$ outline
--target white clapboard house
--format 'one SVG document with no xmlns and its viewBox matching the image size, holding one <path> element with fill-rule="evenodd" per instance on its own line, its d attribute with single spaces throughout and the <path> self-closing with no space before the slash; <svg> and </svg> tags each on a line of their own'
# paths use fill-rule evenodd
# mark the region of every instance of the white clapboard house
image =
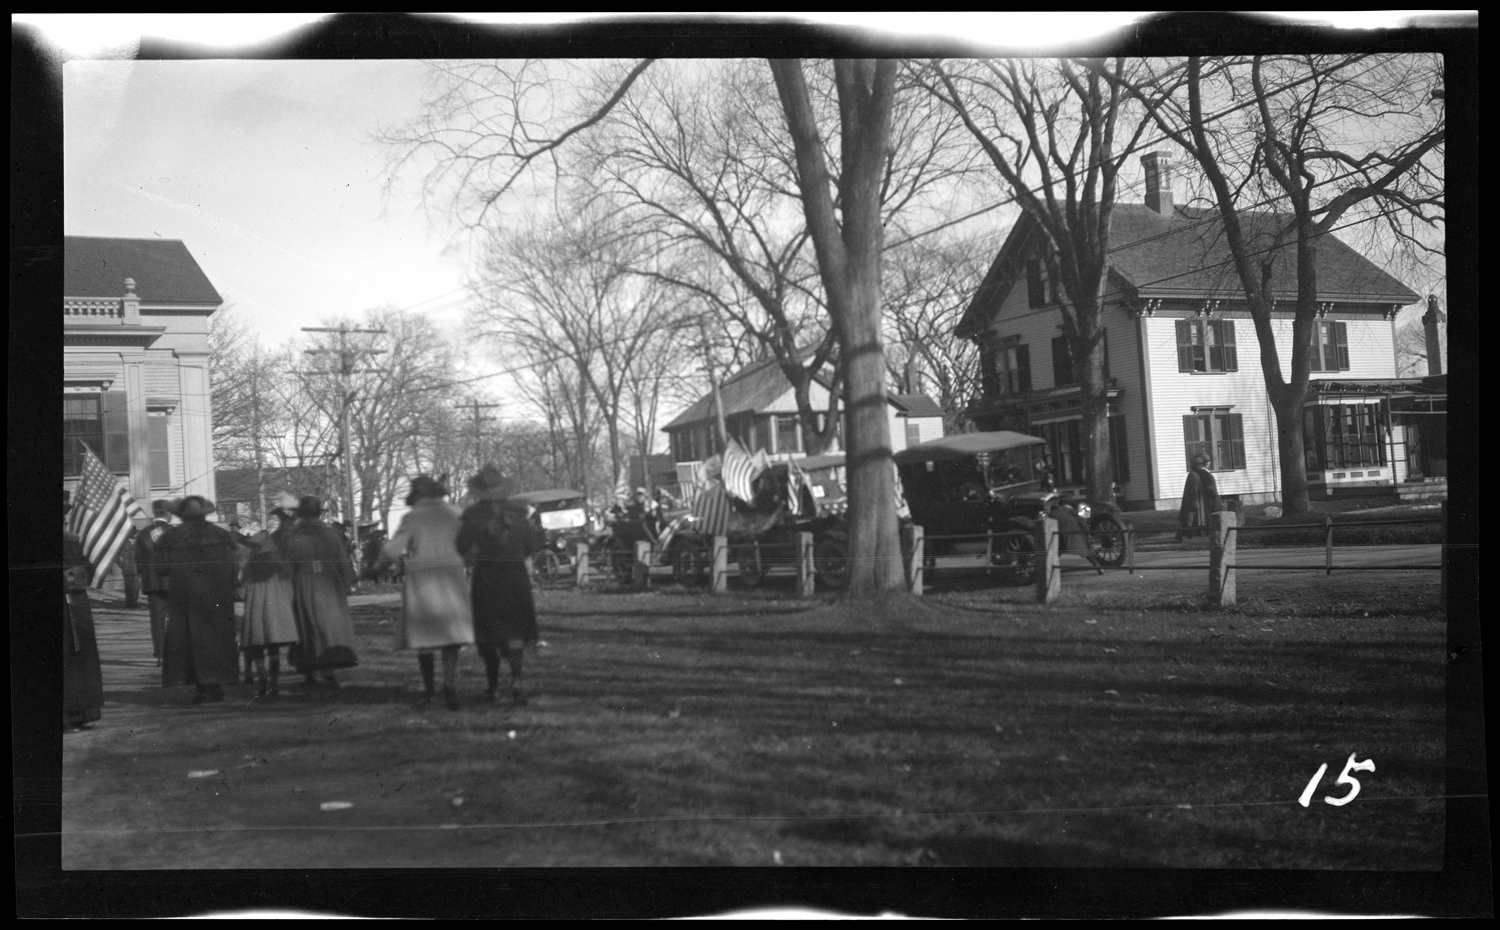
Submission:
<svg viewBox="0 0 1500 930">
<path fill-rule="evenodd" d="M 92 450 L 138 501 L 196 495 L 215 500 L 208 334 L 208 321 L 223 300 L 181 240 L 69 237 L 64 238 L 63 321 L 63 431 L 62 480 L 70 495 L 78 483 L 85 445 Z"/>
<path fill-rule="evenodd" d="M 1221 493 L 1247 503 L 1279 500 L 1276 427 L 1261 369 L 1259 346 L 1216 210 L 1173 206 L 1168 166 L 1154 153 L 1146 155 L 1146 203 L 1117 205 L 1113 210 L 1104 320 L 1110 438 L 1121 505 L 1131 510 L 1177 506 L 1193 451 L 1207 453 Z M 1311 388 L 1305 409 L 1306 471 L 1313 496 L 1383 487 L 1417 497 L 1445 475 L 1445 382 L 1440 378 L 1397 378 L 1395 315 L 1419 296 L 1336 237 L 1327 237 L 1318 252 L 1319 303 Z M 1062 486 L 1084 484 L 1080 434 L 1080 393 L 1061 327 L 1061 314 L 1042 259 L 1045 240 L 1035 222 L 1023 217 L 1011 231 L 955 332 L 979 345 L 982 362 L 982 394 L 969 411 L 979 429 L 1014 429 L 1046 438 Z M 1281 307 L 1273 314 L 1283 372 L 1287 370 L 1296 273 L 1294 253 L 1277 257 L 1272 289 Z M 1256 238 L 1276 220 L 1267 214 L 1246 217 L 1246 233 Z"/>
</svg>

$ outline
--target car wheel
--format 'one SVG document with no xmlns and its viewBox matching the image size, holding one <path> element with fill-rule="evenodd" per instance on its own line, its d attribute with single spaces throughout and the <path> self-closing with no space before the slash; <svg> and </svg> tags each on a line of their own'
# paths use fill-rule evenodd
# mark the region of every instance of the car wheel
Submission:
<svg viewBox="0 0 1500 930">
<path fill-rule="evenodd" d="M 1034 544 L 1029 534 L 1018 532 L 1014 532 L 999 537 L 995 547 L 994 561 L 1002 568 L 1008 571 L 1013 582 L 1019 585 L 1029 584 L 1035 581 L 1036 567 L 1036 556 Z"/>
<path fill-rule="evenodd" d="M 620 584 L 630 584 L 633 579 L 634 552 L 626 544 L 614 538 L 610 543 L 608 549 L 610 572 Z"/>
<path fill-rule="evenodd" d="M 1090 534 L 1089 541 L 1095 556 L 1101 564 L 1112 567 L 1118 567 L 1125 562 L 1125 528 L 1115 516 L 1107 514 L 1103 514 L 1093 518 L 1089 523 Z"/>
<path fill-rule="evenodd" d="M 544 584 L 553 584 L 558 582 L 562 575 L 561 561 L 556 553 L 550 550 L 544 550 L 535 557 L 533 562 L 538 579 Z"/>
<path fill-rule="evenodd" d="M 673 543 L 673 556 L 672 561 L 674 578 L 681 585 L 698 585 L 703 583 L 707 575 L 709 563 L 709 553 L 700 541 L 679 540 Z"/>
<path fill-rule="evenodd" d="M 819 540 L 815 545 L 814 554 L 815 570 L 819 583 L 830 590 L 841 591 L 846 588 L 849 582 L 849 574 L 846 542 L 840 539 L 828 537 Z"/>
<path fill-rule="evenodd" d="M 747 589 L 755 589 L 761 584 L 765 576 L 759 545 L 745 544 L 735 548 L 730 558 L 738 564 L 738 579 L 741 586 Z"/>
</svg>

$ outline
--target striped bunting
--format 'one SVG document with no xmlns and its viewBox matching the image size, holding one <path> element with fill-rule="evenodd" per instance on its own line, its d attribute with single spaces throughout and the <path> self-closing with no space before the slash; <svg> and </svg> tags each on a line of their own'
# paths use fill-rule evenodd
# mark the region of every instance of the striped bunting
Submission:
<svg viewBox="0 0 1500 930">
<path fill-rule="evenodd" d="M 706 484 L 693 503 L 692 514 L 699 523 L 700 532 L 712 536 L 722 536 L 728 534 L 731 511 L 730 500 L 719 481 Z"/>
<path fill-rule="evenodd" d="M 84 445 L 85 455 L 81 479 L 74 496 L 74 503 L 68 514 L 68 529 L 81 540 L 86 557 L 93 569 L 92 587 L 100 589 L 114 561 L 132 529 L 131 518 L 149 519 L 142 508 L 105 467 L 91 449 Z"/>
</svg>

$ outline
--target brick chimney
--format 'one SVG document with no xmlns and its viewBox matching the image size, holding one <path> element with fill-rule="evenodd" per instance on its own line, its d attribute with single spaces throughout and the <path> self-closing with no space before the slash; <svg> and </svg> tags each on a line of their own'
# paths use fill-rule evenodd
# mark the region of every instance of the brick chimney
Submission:
<svg viewBox="0 0 1500 930">
<path fill-rule="evenodd" d="M 1160 152 L 1150 152 L 1143 155 L 1141 159 L 1145 174 L 1145 205 L 1153 211 L 1165 216 L 1171 216 L 1173 212 L 1173 197 L 1171 187 L 1171 161 Z"/>
<path fill-rule="evenodd" d="M 1443 373 L 1440 336 L 1440 325 L 1445 322 L 1445 315 L 1439 308 L 1438 301 L 1435 295 L 1429 295 L 1427 312 L 1421 317 L 1424 329 L 1429 376 L 1437 376 Z"/>
</svg>

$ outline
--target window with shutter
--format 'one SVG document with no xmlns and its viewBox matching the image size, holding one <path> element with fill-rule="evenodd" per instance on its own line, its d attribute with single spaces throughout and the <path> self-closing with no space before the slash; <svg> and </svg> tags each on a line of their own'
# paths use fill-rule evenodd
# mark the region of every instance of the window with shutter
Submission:
<svg viewBox="0 0 1500 930">
<path fill-rule="evenodd" d="M 1316 372 L 1346 371 L 1350 369 L 1348 346 L 1347 323 L 1334 321 L 1332 322 L 1314 322 L 1312 333 L 1310 359 L 1310 370 Z"/>
<path fill-rule="evenodd" d="M 1192 319 L 1176 321 L 1179 371 L 1190 372 L 1225 372 L 1238 370 L 1237 348 L 1233 320 L 1208 321 Z"/>
<path fill-rule="evenodd" d="M 1332 327 L 1337 370 L 1346 371 L 1350 369 L 1348 345 L 1347 327 L 1345 322 L 1333 322 Z"/>
<path fill-rule="evenodd" d="M 1193 455 L 1200 454 L 1207 458 L 1209 471 L 1225 471 L 1245 468 L 1242 416 L 1222 408 L 1198 410 L 1184 417 L 1185 457 L 1190 468 Z"/>
<path fill-rule="evenodd" d="M 165 415 L 148 416 L 148 438 L 150 461 L 150 483 L 152 488 L 171 488 L 168 420 Z"/>
<path fill-rule="evenodd" d="M 130 442 L 128 416 L 127 395 L 123 390 L 104 392 L 101 412 L 104 446 L 102 457 L 105 465 L 112 473 L 122 475 L 130 473 Z"/>
<path fill-rule="evenodd" d="M 1066 336 L 1057 336 L 1052 341 L 1053 380 L 1055 386 L 1064 386 L 1076 383 L 1073 361 Z"/>
<path fill-rule="evenodd" d="M 1193 342 L 1195 334 L 1193 321 L 1187 320 L 1176 320 L 1176 330 L 1179 371 L 1184 372 L 1202 371 L 1207 367 L 1201 364 Z"/>
</svg>

